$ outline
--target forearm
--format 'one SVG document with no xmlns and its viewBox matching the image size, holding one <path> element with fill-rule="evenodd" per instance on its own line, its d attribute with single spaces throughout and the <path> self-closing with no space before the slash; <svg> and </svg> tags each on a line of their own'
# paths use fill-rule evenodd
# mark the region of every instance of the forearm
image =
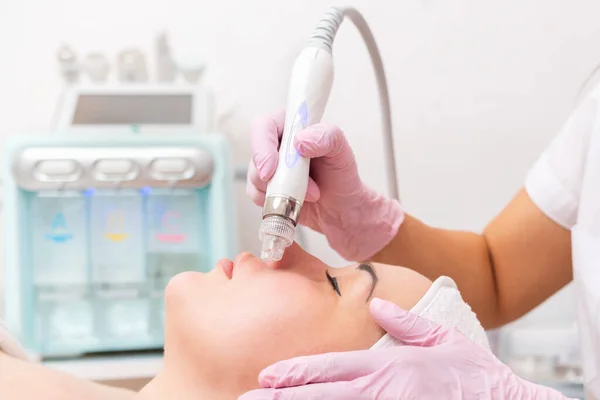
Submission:
<svg viewBox="0 0 600 400">
<path fill-rule="evenodd" d="M 375 256 L 374 261 L 395 265 L 405 266 L 414 270 L 433 280 L 442 275 L 448 276 L 456 281 L 466 302 L 470 304 L 486 328 L 497 325 L 497 301 L 496 286 L 488 248 L 484 237 L 475 233 L 455 231 L 433 228 L 410 216 L 407 216 L 393 241 Z"/>
<path fill-rule="evenodd" d="M 446 230 L 430 227 L 408 215 L 390 244 L 374 257 L 375 261 L 408 267 L 432 279 L 445 275 L 455 280 L 464 298 L 471 306 L 487 329 L 493 328 L 519 318 L 542 302 L 572 280 L 571 244 L 570 231 L 550 220 L 531 200 L 525 190 L 521 191 L 500 214 L 490 222 L 482 234 Z"/>
<path fill-rule="evenodd" d="M 17 399 L 78 400 L 82 399 L 91 400 L 130 400 L 134 398 L 134 393 L 126 390 L 113 388 L 77 378 L 45 367 L 39 364 L 22 361 L 0 352 L 0 399 Z"/>
</svg>

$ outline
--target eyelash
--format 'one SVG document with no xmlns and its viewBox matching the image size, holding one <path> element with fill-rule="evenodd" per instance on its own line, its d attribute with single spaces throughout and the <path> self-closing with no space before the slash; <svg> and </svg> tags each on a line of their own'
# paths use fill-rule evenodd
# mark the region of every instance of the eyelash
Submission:
<svg viewBox="0 0 600 400">
<path fill-rule="evenodd" d="M 341 296 L 341 293 L 339 287 L 337 278 L 332 277 L 329 273 L 329 272 L 326 271 L 326 276 L 329 282 L 333 288 L 334 290 L 338 295 L 339 296 Z"/>
</svg>

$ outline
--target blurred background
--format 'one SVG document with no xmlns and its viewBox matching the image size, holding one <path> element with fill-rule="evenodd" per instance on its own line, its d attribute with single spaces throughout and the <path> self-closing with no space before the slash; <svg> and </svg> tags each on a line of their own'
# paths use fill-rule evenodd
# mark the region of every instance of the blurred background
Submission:
<svg viewBox="0 0 600 400">
<path fill-rule="evenodd" d="M 507 0 L 502 2 L 418 0 L 398 1 L 369 0 L 288 2 L 273 0 L 116 0 L 92 1 L 72 0 L 0 2 L 0 46 L 4 55 L 0 64 L 0 146 L 9 137 L 50 133 L 65 83 L 57 61 L 58 50 L 67 46 L 81 59 L 92 53 L 102 53 L 113 65 L 122 49 L 136 49 L 146 55 L 149 75 L 157 71 L 157 35 L 165 32 L 174 61 L 203 66 L 198 82 L 215 94 L 215 130 L 229 137 L 234 164 L 247 167 L 250 156 L 250 123 L 255 116 L 284 106 L 291 66 L 322 13 L 331 5 L 352 5 L 364 14 L 380 47 L 390 87 L 399 188 L 404 207 L 413 215 L 436 227 L 481 231 L 522 186 L 528 170 L 596 79 L 587 80 L 600 60 L 600 3 L 590 0 Z M 333 49 L 337 75 L 324 120 L 342 126 L 354 148 L 362 178 L 377 190 L 386 191 L 379 108 L 372 66 L 361 39 L 352 24 L 343 24 Z M 559 358 L 563 371 L 556 384 L 575 389 L 578 382 L 576 340 L 572 300 L 568 289 L 502 332 L 492 332 L 498 352 L 505 351 L 513 366 L 525 375 L 544 367 L 550 371 L 539 380 L 553 379 Z M 236 182 L 237 234 L 238 249 L 259 252 L 258 230 L 261 212 L 245 195 L 245 181 Z M 345 265 L 320 235 L 307 231 L 305 245 L 309 251 L 331 265 Z"/>
</svg>

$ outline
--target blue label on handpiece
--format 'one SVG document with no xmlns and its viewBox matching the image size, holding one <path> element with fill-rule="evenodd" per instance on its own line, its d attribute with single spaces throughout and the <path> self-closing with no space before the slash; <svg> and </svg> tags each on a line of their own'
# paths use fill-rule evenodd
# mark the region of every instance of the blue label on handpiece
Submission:
<svg viewBox="0 0 600 400">
<path fill-rule="evenodd" d="M 294 116 L 293 121 L 290 126 L 290 134 L 285 156 L 286 164 L 288 168 L 292 168 L 296 164 L 300 157 L 300 155 L 294 145 L 294 138 L 296 133 L 306 128 L 308 124 L 308 110 L 306 102 L 303 102 L 299 108 Z"/>
</svg>

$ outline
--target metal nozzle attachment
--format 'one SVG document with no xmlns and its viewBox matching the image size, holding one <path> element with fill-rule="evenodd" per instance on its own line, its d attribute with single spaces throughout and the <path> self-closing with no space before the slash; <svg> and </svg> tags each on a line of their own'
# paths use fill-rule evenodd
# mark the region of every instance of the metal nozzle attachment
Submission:
<svg viewBox="0 0 600 400">
<path fill-rule="evenodd" d="M 276 215 L 289 219 L 294 226 L 297 224 L 301 208 L 301 204 L 293 198 L 281 195 L 273 195 L 266 198 L 262 213 L 263 220 L 271 216 Z"/>
<path fill-rule="evenodd" d="M 259 232 L 259 238 L 262 242 L 261 259 L 264 261 L 279 261 L 283 256 L 285 248 L 291 245 L 294 241 L 295 229 L 301 207 L 300 203 L 290 197 L 277 195 L 267 197 L 263 210 L 263 218 Z"/>
<path fill-rule="evenodd" d="M 293 243 L 295 231 L 295 226 L 291 221 L 281 216 L 273 215 L 263 219 L 259 232 L 259 238 L 262 242 L 261 259 L 264 261 L 279 261 L 283 256 L 284 250 Z"/>
</svg>

